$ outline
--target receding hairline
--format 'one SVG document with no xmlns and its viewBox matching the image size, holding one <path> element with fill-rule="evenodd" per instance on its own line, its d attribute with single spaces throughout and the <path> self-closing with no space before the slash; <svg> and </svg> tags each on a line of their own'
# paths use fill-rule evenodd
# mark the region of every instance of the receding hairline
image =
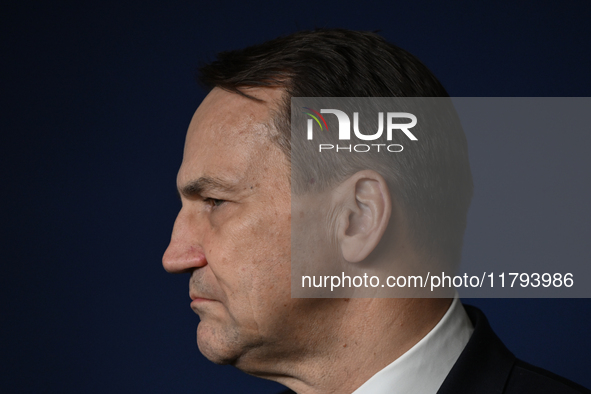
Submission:
<svg viewBox="0 0 591 394">
<path fill-rule="evenodd" d="M 217 85 L 212 88 L 209 93 L 217 88 L 229 93 L 233 93 L 261 104 L 267 104 L 269 111 L 269 116 L 266 121 L 261 123 L 269 132 L 269 137 L 271 141 L 277 145 L 286 157 L 288 164 L 291 165 L 291 148 L 290 143 L 291 131 L 290 108 L 292 95 L 289 90 L 289 80 L 284 79 L 280 81 L 282 84 L 258 86 L 244 85 L 236 86 L 231 88 L 225 86 Z M 271 99 L 264 99 L 251 94 L 249 91 L 255 89 L 261 91 L 271 91 L 280 92 L 279 96 Z"/>
</svg>

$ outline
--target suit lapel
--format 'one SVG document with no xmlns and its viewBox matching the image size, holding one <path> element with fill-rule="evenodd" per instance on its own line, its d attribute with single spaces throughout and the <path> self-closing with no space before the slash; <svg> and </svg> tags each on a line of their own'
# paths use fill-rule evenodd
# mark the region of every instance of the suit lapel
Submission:
<svg viewBox="0 0 591 394">
<path fill-rule="evenodd" d="M 477 308 L 465 305 L 465 309 L 473 324 L 474 331 L 468 343 L 440 388 L 437 394 L 475 394 L 498 394 L 503 392 L 505 386 L 516 359 L 514 355 L 508 350 L 492 330 L 484 314 Z"/>
</svg>

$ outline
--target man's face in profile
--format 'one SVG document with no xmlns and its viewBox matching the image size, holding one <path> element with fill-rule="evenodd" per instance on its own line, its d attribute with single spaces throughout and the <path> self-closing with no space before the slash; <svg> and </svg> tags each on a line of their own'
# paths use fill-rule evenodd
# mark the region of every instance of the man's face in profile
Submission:
<svg viewBox="0 0 591 394">
<path fill-rule="evenodd" d="M 294 303 L 290 297 L 290 173 L 287 159 L 280 149 L 271 139 L 275 132 L 270 112 L 281 97 L 281 91 L 270 89 L 249 89 L 248 93 L 265 101 L 260 102 L 216 88 L 206 98 L 195 113 L 188 130 L 182 164 L 177 177 L 177 185 L 182 201 L 182 206 L 175 223 L 171 241 L 163 259 L 164 266 L 168 272 L 191 272 L 190 287 L 191 307 L 200 317 L 197 335 L 199 348 L 206 357 L 217 363 L 239 362 L 246 353 L 250 356 L 265 355 L 265 349 L 281 344 L 287 338 L 285 323 L 287 316 L 294 316 Z"/>
</svg>

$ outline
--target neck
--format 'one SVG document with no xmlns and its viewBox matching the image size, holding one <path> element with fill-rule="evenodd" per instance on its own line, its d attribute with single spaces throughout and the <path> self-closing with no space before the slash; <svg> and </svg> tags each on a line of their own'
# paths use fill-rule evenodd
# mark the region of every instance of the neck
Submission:
<svg viewBox="0 0 591 394">
<path fill-rule="evenodd" d="M 307 349 L 303 349 L 298 355 L 286 355 L 273 363 L 273 367 L 258 368 L 266 373 L 249 372 L 261 377 L 277 381 L 300 394 L 351 393 L 376 373 L 405 353 L 424 337 L 441 319 L 451 304 L 451 299 L 375 299 L 355 298 L 353 299 L 335 299 L 327 300 L 330 307 L 323 310 L 330 313 L 329 318 L 323 317 L 321 321 L 316 321 L 308 337 L 316 339 L 307 343 Z"/>
</svg>

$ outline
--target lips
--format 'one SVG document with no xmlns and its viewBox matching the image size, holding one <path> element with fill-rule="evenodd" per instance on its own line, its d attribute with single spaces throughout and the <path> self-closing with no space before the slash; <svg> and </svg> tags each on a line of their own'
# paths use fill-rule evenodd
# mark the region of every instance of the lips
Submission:
<svg viewBox="0 0 591 394">
<path fill-rule="evenodd" d="M 200 310 L 202 306 L 203 307 L 216 301 L 215 299 L 211 298 L 207 295 L 196 292 L 191 291 L 190 294 L 191 301 L 190 305 L 191 309 L 196 313 L 200 313 L 197 311 Z"/>
<path fill-rule="evenodd" d="M 190 293 L 190 297 L 192 301 L 215 301 L 215 300 L 206 296 L 191 292 Z"/>
</svg>

